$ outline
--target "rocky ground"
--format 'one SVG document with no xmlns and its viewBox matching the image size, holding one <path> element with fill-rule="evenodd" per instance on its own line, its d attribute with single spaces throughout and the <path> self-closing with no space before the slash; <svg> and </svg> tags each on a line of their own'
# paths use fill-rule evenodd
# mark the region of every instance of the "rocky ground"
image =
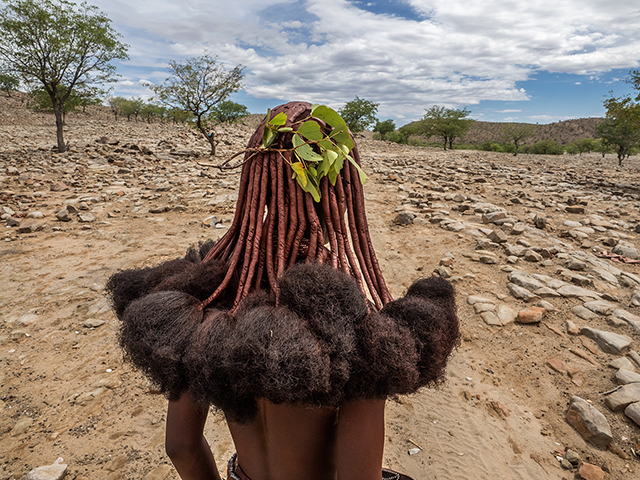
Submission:
<svg viewBox="0 0 640 480">
<path fill-rule="evenodd" d="M 640 475 L 640 374 L 640 274 L 637 232 L 640 228 L 640 164 L 634 156 L 620 168 L 614 156 L 523 156 L 471 151 L 448 152 L 390 144 L 358 137 L 364 167 L 370 176 L 365 188 L 371 234 L 393 296 L 401 295 L 416 277 L 436 274 L 447 278 L 456 285 L 463 340 L 450 365 L 447 382 L 440 388 L 388 401 L 385 464 L 420 479 L 635 479 Z M 109 114 L 70 115 L 66 134 L 72 150 L 62 155 L 52 150 L 54 130 L 50 116 L 27 114 L 14 102 L 0 107 L 0 212 L 5 228 L 0 254 L 0 479 L 22 479 L 31 469 L 51 464 L 61 456 L 68 479 L 178 479 L 163 450 L 165 401 L 123 358 L 117 344 L 118 323 L 103 293 L 107 277 L 120 268 L 151 265 L 183 254 L 189 244 L 222 235 L 232 219 L 238 176 L 196 163 L 218 163 L 244 146 L 252 130 L 249 126 L 221 129 L 218 157 L 208 158 L 206 142 L 185 126 L 115 121 Z M 211 412 L 205 431 L 221 471 L 234 449 L 220 413 Z"/>
</svg>

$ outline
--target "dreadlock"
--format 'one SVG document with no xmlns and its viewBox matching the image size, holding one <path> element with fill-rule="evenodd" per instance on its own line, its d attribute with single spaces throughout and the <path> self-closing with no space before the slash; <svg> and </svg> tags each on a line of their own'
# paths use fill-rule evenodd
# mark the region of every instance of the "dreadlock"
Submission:
<svg viewBox="0 0 640 480">
<path fill-rule="evenodd" d="M 237 279 L 233 310 L 253 290 L 267 288 L 277 296 L 278 288 L 277 279 L 283 275 L 286 269 L 299 262 L 329 263 L 334 267 L 355 278 L 361 290 L 365 292 L 365 284 L 377 309 L 392 300 L 383 278 L 369 234 L 365 211 L 363 191 L 356 168 L 347 161 L 333 186 L 326 175 L 320 182 L 321 202 L 315 203 L 310 193 L 302 191 L 292 177 L 289 166 L 292 162 L 291 140 L 293 133 L 281 134 L 269 150 L 260 150 L 264 121 L 250 139 L 242 170 L 235 215 L 229 230 L 206 255 L 204 261 L 218 260 L 227 265 L 226 275 L 212 295 L 202 302 L 203 308 L 215 300 Z M 292 102 L 273 109 L 273 116 L 283 111 L 287 116 L 287 126 L 297 129 L 296 123 L 309 117 L 312 105 L 302 102 Z M 351 153 L 356 162 L 361 163 L 358 151 L 356 146 Z M 325 248 L 325 243 L 329 243 L 329 249 Z"/>
</svg>

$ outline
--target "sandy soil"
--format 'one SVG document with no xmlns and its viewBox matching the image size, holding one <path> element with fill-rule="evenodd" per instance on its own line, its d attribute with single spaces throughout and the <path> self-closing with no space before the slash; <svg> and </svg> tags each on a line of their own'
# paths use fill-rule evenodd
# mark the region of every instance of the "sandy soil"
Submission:
<svg viewBox="0 0 640 480">
<path fill-rule="evenodd" d="M 161 141 L 172 143 L 175 150 L 206 151 L 206 144 L 181 126 L 121 122 L 77 116 L 70 119 L 67 133 L 73 152 L 61 156 L 51 153 L 53 128 L 45 115 L 36 126 L 6 121 L 0 128 L 0 187 L 2 204 L 20 213 L 42 211 L 41 230 L 22 234 L 7 226 L 0 254 L 0 479 L 22 479 L 30 470 L 62 457 L 69 466 L 67 479 L 178 479 L 163 449 L 166 401 L 125 361 L 117 345 L 118 323 L 104 296 L 105 279 L 117 269 L 154 264 L 183 254 L 187 246 L 205 238 L 218 238 L 225 230 L 201 226 L 210 214 L 227 221 L 233 215 L 233 202 L 221 196 L 233 194 L 237 178 L 195 165 L 193 156 L 171 155 L 162 150 Z M 531 187 L 544 175 L 561 182 L 573 177 L 572 188 L 594 189 L 594 182 L 625 181 L 628 187 L 639 177 L 637 157 L 619 170 L 613 158 L 584 157 L 522 157 L 474 152 L 449 152 L 397 146 L 360 138 L 364 167 L 371 175 L 365 189 L 372 236 L 391 293 L 399 296 L 416 277 L 431 274 L 445 255 L 452 253 L 463 340 L 450 365 L 446 383 L 440 388 L 388 401 L 385 464 L 420 479 L 571 479 L 576 472 L 562 469 L 556 457 L 569 447 L 585 461 L 606 468 L 608 479 L 638 479 L 640 464 L 630 451 L 640 442 L 640 428 L 621 414 L 608 411 L 600 394 L 615 387 L 608 361 L 617 356 L 593 349 L 594 364 L 568 353 L 569 346 L 585 347 L 581 337 L 567 335 L 563 321 L 583 322 L 569 312 L 579 301 L 563 298 L 550 300 L 556 308 L 545 321 L 564 335 L 543 326 L 512 323 L 503 327 L 488 326 L 465 301 L 469 294 L 492 295 L 519 310 L 528 306 L 508 293 L 505 255 L 497 252 L 498 264 L 483 264 L 473 259 L 477 238 L 464 232 L 453 233 L 428 222 L 400 227 L 392 223 L 409 190 L 431 191 L 434 185 L 500 205 L 523 190 L 542 200 L 547 194 Z M 564 420 L 571 394 L 588 399 L 609 419 L 615 442 L 628 458 L 591 446 Z M 580 251 L 581 244 L 561 236 L 561 220 L 585 217 L 529 205 L 536 199 L 530 198 L 522 204 L 508 204 L 509 211 L 530 226 L 533 213 L 545 214 L 550 224 L 543 237 L 526 231 L 523 238 L 544 248 L 554 238 Z M 234 449 L 221 413 L 211 412 L 205 430 L 221 472 Z M 84 203 L 96 220 L 88 223 L 58 221 L 54 213 L 63 205 Z M 583 381 L 580 386 L 545 364 L 549 357 L 559 357 L 580 371 Z M 102 136 L 126 144 L 147 145 L 154 154 L 115 152 L 115 147 L 95 142 Z M 628 310 L 633 288 L 618 288 L 596 281 L 592 289 L 613 294 Z M 219 160 L 247 140 L 250 128 L 221 144 Z M 552 275 L 562 262 L 553 265 L 517 264 L 517 268 Z M 635 199 L 626 199 L 626 221 L 638 217 Z M 162 213 L 149 213 L 150 206 L 185 205 Z M 51 192 L 52 184 L 65 181 L 70 190 Z M 591 323 L 595 328 L 611 329 L 603 317 Z M 424 170 L 431 177 L 422 181 L 411 172 Z M 618 266 L 639 275 L 638 265 Z M 640 335 L 629 330 L 616 330 L 638 340 Z M 100 326 L 86 327 L 87 320 L 103 320 Z M 610 208 L 592 203 L 587 208 L 593 211 Z M 451 218 L 466 218 L 448 207 Z M 627 231 L 630 242 L 636 243 L 632 229 Z M 486 182 L 474 181 L 481 172 Z M 478 215 L 465 217 L 481 223 Z M 171 190 L 157 189 L 166 182 Z"/>
</svg>

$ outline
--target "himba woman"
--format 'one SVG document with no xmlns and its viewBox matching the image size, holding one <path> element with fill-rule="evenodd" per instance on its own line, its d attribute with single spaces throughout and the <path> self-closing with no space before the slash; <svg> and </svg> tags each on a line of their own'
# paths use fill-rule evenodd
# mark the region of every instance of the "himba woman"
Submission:
<svg viewBox="0 0 640 480">
<path fill-rule="evenodd" d="M 287 122 L 271 146 L 263 149 L 264 122 L 250 140 L 241 173 L 237 206 L 231 227 L 220 240 L 189 248 L 185 257 L 148 268 L 125 270 L 112 275 L 107 286 L 115 310 L 122 323 L 120 341 L 129 359 L 145 373 L 169 399 L 166 423 L 166 450 L 182 480 L 219 479 L 219 473 L 203 431 L 210 404 L 224 412 L 237 452 L 228 463 L 228 479 L 257 480 L 375 480 L 410 477 L 383 468 L 385 398 L 393 395 L 413 393 L 421 387 L 440 383 L 449 356 L 459 336 L 453 289 L 447 281 L 434 277 L 416 281 L 401 299 L 393 300 L 380 271 L 367 226 L 362 185 L 356 166 L 346 160 L 334 183 L 325 175 L 319 182 L 319 203 L 292 178 L 292 135 L 311 114 L 311 104 L 294 102 L 275 108 L 271 115 L 286 113 Z M 359 154 L 356 146 L 349 154 L 358 165 Z M 332 127 L 313 117 L 325 133 Z"/>
</svg>

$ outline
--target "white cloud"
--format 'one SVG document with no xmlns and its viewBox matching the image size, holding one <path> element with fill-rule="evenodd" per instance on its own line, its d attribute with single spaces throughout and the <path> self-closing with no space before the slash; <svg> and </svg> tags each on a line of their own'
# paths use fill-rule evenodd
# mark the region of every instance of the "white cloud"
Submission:
<svg viewBox="0 0 640 480">
<path fill-rule="evenodd" d="M 495 113 L 518 113 L 523 111 L 520 109 L 503 109 L 505 110 L 500 110 Z"/>
<path fill-rule="evenodd" d="M 248 0 L 222 1 L 184 0 L 180 2 L 161 0 L 140 0 L 129 3 L 119 0 L 96 0 L 96 4 L 106 12 L 131 46 L 131 65 L 158 71 L 170 60 L 201 54 L 206 49 L 219 55 L 224 62 L 247 65 L 246 92 L 254 97 L 309 100 L 339 106 L 356 95 L 381 102 L 378 113 L 413 118 L 421 115 L 426 107 L 437 104 L 457 107 L 476 104 L 483 100 L 514 101 L 528 100 L 528 94 L 516 84 L 527 79 L 537 70 L 593 75 L 616 68 L 637 68 L 640 49 L 640 10 L 629 0 L 540 0 L 536 2 L 445 0 L 406 0 L 412 7 L 424 15 L 413 20 L 363 11 L 345 0 Z M 167 73 L 152 74 L 145 70 L 144 76 L 153 81 L 161 81 Z"/>
</svg>

